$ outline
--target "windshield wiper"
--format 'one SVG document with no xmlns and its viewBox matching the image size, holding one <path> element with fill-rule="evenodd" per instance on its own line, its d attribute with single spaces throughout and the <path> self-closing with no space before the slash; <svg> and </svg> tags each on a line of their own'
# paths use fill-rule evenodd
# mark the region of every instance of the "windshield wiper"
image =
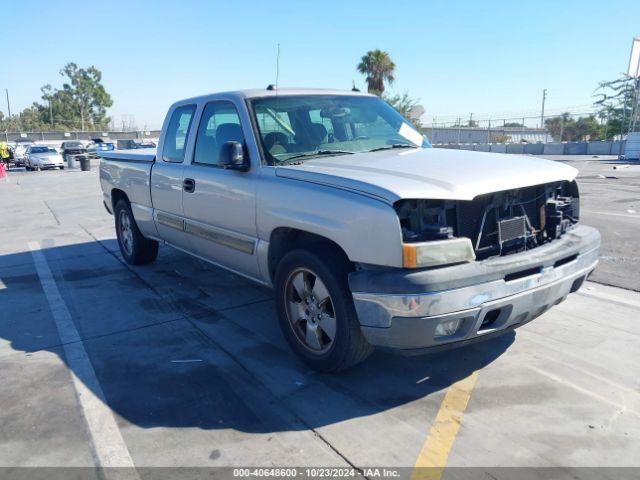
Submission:
<svg viewBox="0 0 640 480">
<path fill-rule="evenodd" d="M 350 151 L 334 150 L 316 150 L 316 151 L 299 154 L 295 155 L 277 163 L 281 164 L 286 164 L 293 160 L 318 156 L 338 155 L 351 154 L 355 153 Z"/>
<path fill-rule="evenodd" d="M 410 148 L 420 148 L 416 145 L 403 143 L 396 143 L 394 144 L 369 150 L 369 152 L 373 152 L 387 150 L 391 149 Z"/>
</svg>

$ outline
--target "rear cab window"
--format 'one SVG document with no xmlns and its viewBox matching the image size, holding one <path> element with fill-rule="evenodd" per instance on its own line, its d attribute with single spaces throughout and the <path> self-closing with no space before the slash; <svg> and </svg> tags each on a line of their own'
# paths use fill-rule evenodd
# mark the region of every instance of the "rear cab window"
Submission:
<svg viewBox="0 0 640 480">
<path fill-rule="evenodd" d="M 184 159 L 186 145 L 189 133 L 196 107 L 195 105 L 185 105 L 176 108 L 173 112 L 169 121 L 165 134 L 162 156 L 162 161 L 173 163 L 182 163 Z"/>
</svg>

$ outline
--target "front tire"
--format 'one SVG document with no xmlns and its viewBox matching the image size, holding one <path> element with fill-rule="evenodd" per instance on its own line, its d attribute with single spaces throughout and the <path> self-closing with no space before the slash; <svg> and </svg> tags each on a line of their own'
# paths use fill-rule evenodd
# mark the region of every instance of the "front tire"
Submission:
<svg viewBox="0 0 640 480">
<path fill-rule="evenodd" d="M 373 350 L 362 334 L 347 280 L 349 265 L 347 261 L 333 249 L 318 245 L 313 254 L 306 250 L 294 250 L 284 256 L 277 266 L 275 278 L 275 292 L 280 326 L 287 341 L 296 354 L 313 369 L 325 372 L 333 372 L 343 370 L 359 363 L 366 359 Z"/>
<path fill-rule="evenodd" d="M 132 265 L 142 265 L 151 263 L 156 259 L 158 252 L 158 242 L 153 240 L 148 239 L 143 236 L 137 226 L 128 201 L 122 199 L 117 202 L 114 213 L 116 230 L 119 247 L 122 255 L 126 262 Z"/>
</svg>

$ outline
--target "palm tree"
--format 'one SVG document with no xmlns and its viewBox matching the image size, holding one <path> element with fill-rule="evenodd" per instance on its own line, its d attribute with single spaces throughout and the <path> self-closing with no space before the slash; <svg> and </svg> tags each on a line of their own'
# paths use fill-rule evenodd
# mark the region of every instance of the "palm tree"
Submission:
<svg viewBox="0 0 640 480">
<path fill-rule="evenodd" d="M 394 75 L 395 65 L 388 52 L 376 49 L 367 52 L 362 58 L 360 63 L 358 64 L 357 69 L 360 73 L 367 75 L 366 79 L 368 86 L 368 92 L 379 95 L 383 94 L 385 87 L 385 82 L 392 84 L 395 80 Z"/>
</svg>

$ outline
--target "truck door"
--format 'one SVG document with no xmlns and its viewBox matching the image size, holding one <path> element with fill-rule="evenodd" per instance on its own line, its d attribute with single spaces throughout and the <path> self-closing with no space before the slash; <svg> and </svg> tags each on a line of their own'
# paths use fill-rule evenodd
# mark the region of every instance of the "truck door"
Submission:
<svg viewBox="0 0 640 480">
<path fill-rule="evenodd" d="M 163 127 L 164 137 L 158 148 L 158 153 L 151 174 L 151 194 L 156 225 L 160 237 L 174 246 L 185 249 L 189 249 L 189 244 L 184 229 L 183 194 L 184 182 L 184 162 L 189 139 L 189 134 L 196 109 L 196 105 L 183 105 L 175 108 Z"/>
<path fill-rule="evenodd" d="M 183 193 L 183 202 L 185 218 L 185 229 L 195 253 L 214 262 L 251 277 L 258 278 L 259 274 L 256 250 L 257 238 L 255 216 L 256 212 L 255 189 L 257 171 L 255 169 L 245 172 L 224 169 L 218 166 L 219 149 L 226 141 L 235 141 L 245 144 L 245 138 L 239 115 L 233 101 L 217 100 L 206 104 L 198 124 L 193 155 L 190 163 L 185 166 L 185 182 L 189 179 L 194 183 L 193 191 Z"/>
</svg>

